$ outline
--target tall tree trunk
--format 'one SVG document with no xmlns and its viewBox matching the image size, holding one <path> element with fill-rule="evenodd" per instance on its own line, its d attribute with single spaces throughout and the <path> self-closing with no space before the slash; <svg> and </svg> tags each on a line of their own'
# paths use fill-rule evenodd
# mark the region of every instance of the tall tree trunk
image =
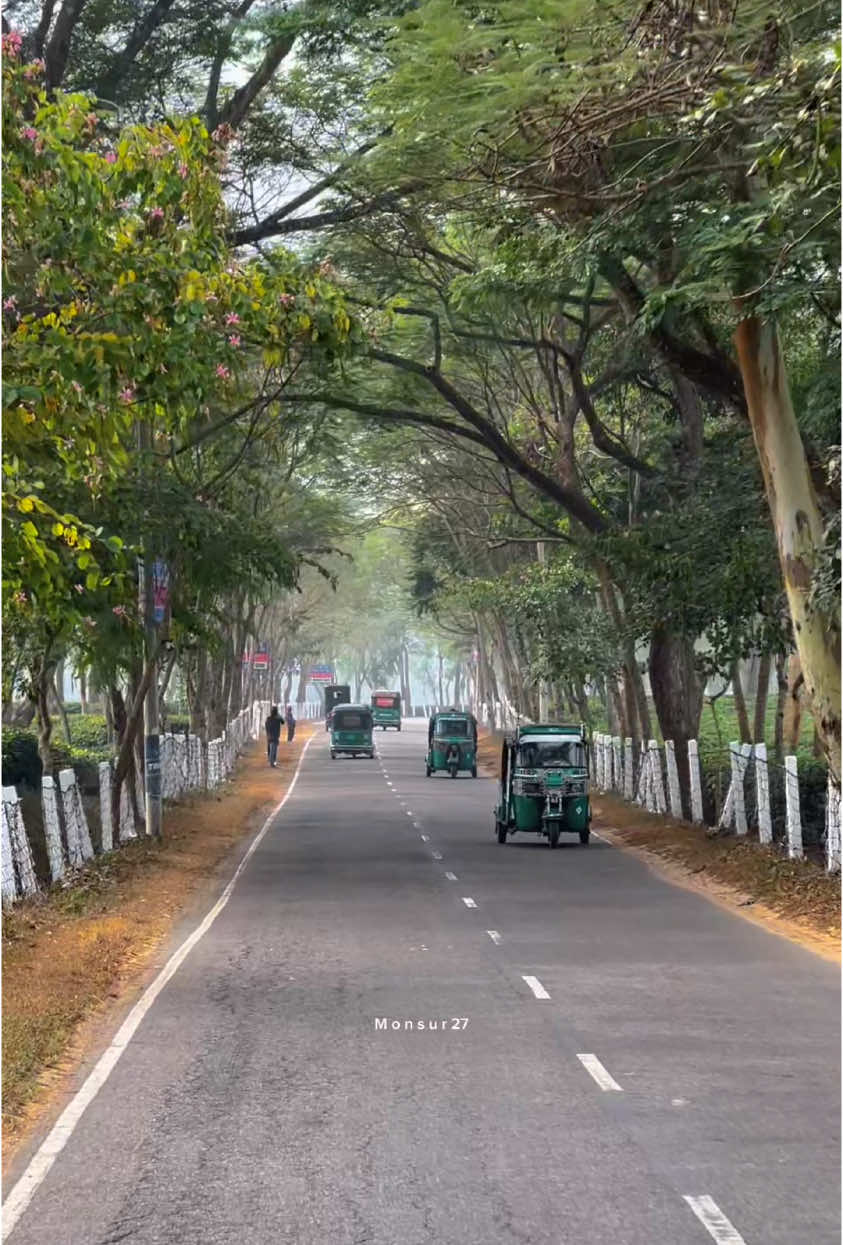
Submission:
<svg viewBox="0 0 843 1245">
<path fill-rule="evenodd" d="M 79 684 L 81 713 L 83 716 L 87 715 L 89 710 L 87 692 L 87 675 L 84 670 L 79 672 L 78 678 Z"/>
<path fill-rule="evenodd" d="M 54 662 L 45 655 L 36 669 L 32 680 L 38 730 L 38 750 L 41 763 L 43 776 L 50 776 L 53 772 L 53 758 L 51 745 L 52 729 L 52 722 L 49 705 L 49 694 L 53 678 Z"/>
<path fill-rule="evenodd" d="M 443 708 L 445 703 L 444 699 L 443 678 L 443 656 L 440 649 L 437 653 L 437 684 L 438 708 Z"/>
<path fill-rule="evenodd" d="M 840 786 L 841 722 L 841 666 L 839 622 L 808 604 L 813 572 L 824 543 L 823 523 L 809 471 L 806 455 L 791 401 L 785 363 L 776 325 L 751 315 L 739 323 L 735 337 L 751 426 L 763 473 L 797 647 L 813 716 L 835 785 Z"/>
<path fill-rule="evenodd" d="M 787 657 L 782 651 L 776 655 L 777 695 L 774 740 L 774 755 L 778 764 L 783 764 L 784 756 L 784 719 L 788 688 L 787 679 Z"/>
<path fill-rule="evenodd" d="M 462 702 L 462 664 L 457 660 L 454 670 L 454 678 L 453 701 L 458 708 Z"/>
<path fill-rule="evenodd" d="M 758 671 L 756 697 L 754 711 L 753 742 L 765 742 L 766 714 L 768 699 L 771 668 L 772 662 L 769 654 L 761 654 Z"/>
<path fill-rule="evenodd" d="M 693 640 L 686 636 L 674 633 L 662 627 L 656 627 L 651 638 L 649 672 L 654 701 L 663 738 L 674 740 L 676 758 L 686 815 L 690 815 L 690 792 L 687 744 L 689 740 L 697 738 L 703 702 L 703 688 L 695 666 Z"/>
<path fill-rule="evenodd" d="M 752 743 L 751 732 L 741 679 L 739 662 L 735 659 L 730 666 L 730 677 L 733 693 L 733 701 L 737 717 L 739 734 L 741 743 Z"/>
<path fill-rule="evenodd" d="M 69 719 L 59 688 L 63 685 L 63 663 L 59 661 L 53 671 L 50 682 L 50 690 L 55 707 L 60 719 L 65 740 L 69 749 L 72 745 L 72 737 Z"/>
</svg>

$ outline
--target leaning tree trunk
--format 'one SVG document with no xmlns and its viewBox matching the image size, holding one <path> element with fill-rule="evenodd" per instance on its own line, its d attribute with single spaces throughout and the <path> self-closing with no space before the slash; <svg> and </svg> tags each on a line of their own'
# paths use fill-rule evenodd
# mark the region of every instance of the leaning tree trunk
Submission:
<svg viewBox="0 0 843 1245">
<path fill-rule="evenodd" d="M 674 741 L 677 765 L 686 815 L 690 813 L 690 789 L 687 745 L 689 740 L 697 738 L 703 702 L 703 687 L 696 668 L 693 641 L 690 637 L 672 632 L 663 627 L 656 627 L 652 633 L 649 663 L 650 680 L 662 738 Z"/>
<path fill-rule="evenodd" d="M 787 659 L 784 653 L 780 652 L 776 658 L 777 694 L 774 740 L 774 755 L 778 764 L 783 764 L 784 754 L 784 720 L 788 689 L 787 674 Z"/>
<path fill-rule="evenodd" d="M 34 673 L 33 682 L 33 698 L 37 717 L 38 735 L 38 750 L 44 776 L 53 775 L 53 757 L 51 745 L 52 729 L 52 721 L 49 705 L 49 693 L 53 678 L 54 663 L 45 656 Z"/>
<path fill-rule="evenodd" d="M 752 743 L 751 731 L 741 679 L 739 662 L 735 660 L 732 664 L 730 670 L 730 679 L 733 691 L 733 701 L 737 717 L 739 734 L 741 743 Z"/>
<path fill-rule="evenodd" d="M 809 600 L 813 573 L 824 543 L 823 524 L 789 390 L 786 368 L 776 325 L 751 315 L 737 325 L 736 343 L 751 425 L 764 479 L 796 642 L 812 712 L 834 782 L 840 785 L 841 719 L 841 665 L 839 624 L 823 611 L 811 607 Z"/>
<path fill-rule="evenodd" d="M 772 661 L 769 654 L 762 654 L 759 664 L 754 715 L 753 742 L 765 742 L 766 715 L 769 693 L 769 685 Z"/>
</svg>

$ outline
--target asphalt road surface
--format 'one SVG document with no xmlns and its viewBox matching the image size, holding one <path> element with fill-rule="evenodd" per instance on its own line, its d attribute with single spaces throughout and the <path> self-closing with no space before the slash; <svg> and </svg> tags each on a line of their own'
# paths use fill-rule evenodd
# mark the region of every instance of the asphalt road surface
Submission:
<svg viewBox="0 0 843 1245">
<path fill-rule="evenodd" d="M 10 1233 L 14 1245 L 217 1245 L 494 1245 L 829 1245 L 840 1240 L 839 975 L 835 967 L 689 893 L 656 879 L 640 862 L 596 839 L 586 848 L 567 835 L 554 853 L 537 837 L 497 845 L 492 827 L 493 780 L 423 776 L 424 725 L 405 721 L 403 732 L 377 732 L 377 759 L 331 761 L 321 732 L 310 744 L 295 791 L 241 874 L 230 901 L 157 998 Z"/>
</svg>

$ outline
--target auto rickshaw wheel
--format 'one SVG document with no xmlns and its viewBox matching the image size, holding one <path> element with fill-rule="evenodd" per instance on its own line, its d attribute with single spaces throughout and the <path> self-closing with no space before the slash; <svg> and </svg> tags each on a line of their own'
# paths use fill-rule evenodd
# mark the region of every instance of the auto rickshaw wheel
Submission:
<svg viewBox="0 0 843 1245">
<path fill-rule="evenodd" d="M 507 829 L 505 825 L 499 821 L 496 820 L 496 824 L 497 840 L 499 844 L 505 844 L 507 837 Z"/>
<path fill-rule="evenodd" d="M 431 774 L 431 768 L 429 764 L 426 764 L 425 769 L 425 773 L 427 778 L 430 778 Z"/>
<path fill-rule="evenodd" d="M 590 837 L 590 830 L 587 828 L 579 831 L 579 839 L 581 844 L 586 845 L 589 843 Z"/>
<path fill-rule="evenodd" d="M 476 779 L 477 775 L 477 769 L 476 765 L 473 765 L 471 771 L 471 777 Z"/>
<path fill-rule="evenodd" d="M 331 750 L 330 755 L 332 760 L 336 760 L 336 752 L 333 750 Z"/>
<path fill-rule="evenodd" d="M 551 849 L 555 849 L 557 847 L 559 838 L 559 829 L 557 825 L 555 825 L 549 829 L 549 845 Z"/>
<path fill-rule="evenodd" d="M 397 731 L 400 732 L 402 728 L 400 722 L 397 727 Z"/>
</svg>

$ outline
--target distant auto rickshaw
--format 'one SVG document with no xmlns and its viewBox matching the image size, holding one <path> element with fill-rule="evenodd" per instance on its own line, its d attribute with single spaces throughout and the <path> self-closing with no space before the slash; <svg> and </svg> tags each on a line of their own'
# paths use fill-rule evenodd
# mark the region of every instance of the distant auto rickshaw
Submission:
<svg viewBox="0 0 843 1245">
<path fill-rule="evenodd" d="M 372 759 L 374 755 L 372 714 L 369 706 L 358 704 L 339 704 L 333 708 L 331 716 L 331 732 L 330 749 L 331 759 L 335 759 L 339 755 L 364 756 Z"/>
<path fill-rule="evenodd" d="M 591 814 L 589 791 L 587 736 L 584 726 L 537 724 L 524 725 L 506 736 L 502 748 L 499 800 L 495 810 L 495 828 L 499 844 L 506 843 L 507 836 L 518 832 L 539 834 L 547 838 L 551 848 L 556 848 L 560 833 L 576 833 L 583 844 L 589 843 Z"/>
<path fill-rule="evenodd" d="M 337 704 L 344 703 L 346 704 L 351 702 L 350 688 L 349 685 L 328 684 L 324 689 L 325 703 L 325 727 L 328 732 L 331 728 L 331 719 L 333 710 Z"/>
<path fill-rule="evenodd" d="M 378 690 L 372 693 L 371 698 L 372 715 L 375 727 L 379 726 L 384 730 L 393 727 L 399 731 L 401 730 L 401 696 L 399 692 Z"/>
<path fill-rule="evenodd" d="M 428 737 L 428 750 L 426 758 L 426 776 L 439 771 L 447 772 L 454 779 L 460 771 L 469 771 L 472 778 L 477 778 L 477 723 L 473 715 L 453 709 L 446 709 L 434 714 L 429 720 Z"/>
</svg>

